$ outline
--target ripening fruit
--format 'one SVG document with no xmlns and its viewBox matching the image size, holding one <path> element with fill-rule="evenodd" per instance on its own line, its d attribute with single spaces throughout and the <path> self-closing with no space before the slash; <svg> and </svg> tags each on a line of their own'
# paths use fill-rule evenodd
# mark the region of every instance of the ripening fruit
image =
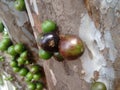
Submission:
<svg viewBox="0 0 120 90">
<path fill-rule="evenodd" d="M 83 54 L 84 48 L 83 44 L 81 40 L 81 39 L 76 36 L 72 35 L 62 35 L 60 38 L 59 48 L 59 52 L 63 57 L 64 58 L 68 60 L 72 60 L 77 59 L 80 55 L 81 57 L 82 52 Z"/>
<path fill-rule="evenodd" d="M 52 52 L 57 52 L 58 51 L 59 37 L 56 33 L 47 33 L 43 35 L 40 39 L 40 44 L 41 48 L 45 50 L 45 51 Z"/>
</svg>

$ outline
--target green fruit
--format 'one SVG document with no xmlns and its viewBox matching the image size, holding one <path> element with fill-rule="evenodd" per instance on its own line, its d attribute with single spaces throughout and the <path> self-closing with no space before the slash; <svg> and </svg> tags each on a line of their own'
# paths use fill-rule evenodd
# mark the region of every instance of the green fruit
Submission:
<svg viewBox="0 0 120 90">
<path fill-rule="evenodd" d="M 35 73 L 40 72 L 38 71 L 42 68 L 38 65 L 34 65 L 30 67 L 32 68 L 29 70 L 33 73 Z"/>
<path fill-rule="evenodd" d="M 1 42 L 2 43 L 6 46 L 7 46 L 7 47 L 11 45 L 12 43 L 10 38 L 3 38 Z"/>
<path fill-rule="evenodd" d="M 107 90 L 107 89 L 104 83 L 100 82 L 96 82 L 92 85 L 91 90 Z"/>
<path fill-rule="evenodd" d="M 51 58 L 53 54 L 42 49 L 40 49 L 39 52 L 39 57 L 42 59 L 47 60 Z"/>
<path fill-rule="evenodd" d="M 19 65 L 21 65 L 25 64 L 25 60 L 23 58 L 19 57 L 17 60 Z"/>
<path fill-rule="evenodd" d="M 36 84 L 31 82 L 29 84 L 28 82 L 27 88 L 28 86 L 28 90 L 35 90 L 36 88 Z"/>
<path fill-rule="evenodd" d="M 41 79 L 42 75 L 39 73 L 35 73 L 33 76 L 33 80 L 35 80 L 36 81 Z"/>
<path fill-rule="evenodd" d="M 1 42 L 0 43 L 0 50 L 3 51 L 7 50 L 10 45 L 11 45 L 11 41 L 10 38 L 3 38 Z"/>
<path fill-rule="evenodd" d="M 19 72 L 20 75 L 22 76 L 26 76 L 28 72 L 28 69 L 26 68 L 22 68 Z"/>
<path fill-rule="evenodd" d="M 55 52 L 57 53 L 54 53 L 55 60 L 59 61 L 63 61 L 64 59 L 60 53 L 59 52 Z"/>
<path fill-rule="evenodd" d="M 36 85 L 36 90 L 43 90 L 43 84 L 39 82 L 37 82 Z"/>
<path fill-rule="evenodd" d="M 33 78 L 33 73 L 29 72 L 28 72 L 26 76 L 26 81 L 31 81 Z"/>
<path fill-rule="evenodd" d="M 7 51 L 8 53 L 9 54 L 13 56 L 16 56 L 17 54 L 17 52 L 15 50 L 13 45 L 9 47 Z"/>
<path fill-rule="evenodd" d="M 14 4 L 15 9 L 19 11 L 23 11 L 27 9 L 26 8 L 24 0 L 16 0 Z"/>
<path fill-rule="evenodd" d="M 2 56 L 0 56 L 0 60 L 1 62 L 5 60 L 6 59 Z"/>
<path fill-rule="evenodd" d="M 16 66 L 12 68 L 14 72 L 19 72 L 20 71 L 20 67 Z"/>
<path fill-rule="evenodd" d="M 25 60 L 25 65 L 26 65 L 30 64 L 29 60 Z"/>
<path fill-rule="evenodd" d="M 3 32 L 4 30 L 4 26 L 2 22 L 0 20 L 0 32 Z"/>
<path fill-rule="evenodd" d="M 16 61 L 12 60 L 10 63 L 11 68 L 12 67 L 14 67 L 18 66 L 18 63 Z"/>
<path fill-rule="evenodd" d="M 45 34 L 46 33 L 52 32 L 56 30 L 56 26 L 55 22 L 54 22 L 50 20 L 47 20 L 43 22 L 42 25 L 42 30 Z"/>
<path fill-rule="evenodd" d="M 24 51 L 25 51 L 25 48 L 23 44 L 19 43 L 17 44 L 16 44 L 14 48 L 16 52 L 20 54 Z"/>
<path fill-rule="evenodd" d="M 27 59 L 28 55 L 28 53 L 29 52 L 25 51 L 21 53 L 20 56 L 21 58 L 26 59 Z"/>
<path fill-rule="evenodd" d="M 2 51 L 6 51 L 8 48 L 8 46 L 7 46 L 2 43 L 0 43 L 0 50 Z"/>
</svg>

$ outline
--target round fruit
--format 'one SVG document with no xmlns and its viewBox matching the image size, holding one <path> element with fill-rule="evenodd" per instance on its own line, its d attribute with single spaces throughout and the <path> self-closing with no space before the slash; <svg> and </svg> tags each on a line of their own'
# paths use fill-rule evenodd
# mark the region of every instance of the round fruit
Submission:
<svg viewBox="0 0 120 90">
<path fill-rule="evenodd" d="M 107 89 L 104 83 L 100 82 L 96 82 L 92 85 L 91 90 L 107 90 Z"/>
<path fill-rule="evenodd" d="M 21 53 L 20 56 L 21 58 L 26 59 L 27 59 L 28 55 L 28 53 L 29 52 L 25 51 Z"/>
<path fill-rule="evenodd" d="M 7 46 L 7 47 L 11 45 L 12 43 L 10 39 L 11 38 L 3 38 L 1 42 L 2 43 L 6 46 Z"/>
<path fill-rule="evenodd" d="M 59 37 L 56 33 L 47 33 L 43 35 L 40 40 L 40 44 L 41 48 L 45 50 L 45 51 L 52 52 L 57 52 L 58 51 Z"/>
<path fill-rule="evenodd" d="M 30 67 L 32 68 L 30 70 L 32 73 L 36 73 L 40 71 L 41 69 L 42 68 L 38 65 L 34 65 Z"/>
<path fill-rule="evenodd" d="M 4 30 L 4 26 L 2 22 L 0 20 L 0 32 L 3 32 Z"/>
<path fill-rule="evenodd" d="M 55 60 L 59 61 L 63 61 L 64 59 L 60 53 L 59 52 L 55 52 L 57 53 L 54 53 L 54 56 Z"/>
<path fill-rule="evenodd" d="M 45 34 L 46 33 L 52 32 L 56 30 L 56 26 L 55 22 L 54 22 L 50 20 L 47 20 L 43 22 L 42 25 L 42 30 Z"/>
<path fill-rule="evenodd" d="M 16 0 L 14 4 L 15 9 L 19 11 L 23 11 L 26 10 L 25 4 L 24 0 Z"/>
<path fill-rule="evenodd" d="M 0 43 L 0 50 L 3 51 L 7 50 L 8 48 L 8 46 L 7 46 L 2 43 Z"/>
<path fill-rule="evenodd" d="M 25 65 L 26 65 L 30 64 L 29 60 L 25 60 Z"/>
<path fill-rule="evenodd" d="M 33 76 L 33 80 L 36 80 L 34 81 L 39 80 L 40 80 L 42 76 L 40 73 L 35 73 Z"/>
<path fill-rule="evenodd" d="M 16 61 L 12 60 L 10 63 L 11 68 L 12 67 L 14 67 L 18 66 L 18 63 Z"/>
<path fill-rule="evenodd" d="M 36 84 L 31 82 L 30 83 L 29 82 L 27 86 L 29 90 L 35 90 L 36 88 Z"/>
<path fill-rule="evenodd" d="M 36 89 L 39 90 L 43 90 L 43 84 L 39 82 L 37 82 L 36 85 Z"/>
<path fill-rule="evenodd" d="M 13 56 L 16 56 L 17 54 L 17 52 L 15 50 L 13 45 L 9 47 L 7 51 L 8 53 L 9 54 Z"/>
<path fill-rule="evenodd" d="M 26 76 L 28 72 L 28 69 L 26 68 L 22 68 L 19 72 L 20 75 L 22 76 Z"/>
<path fill-rule="evenodd" d="M 53 54 L 42 49 L 40 49 L 39 52 L 39 56 L 42 60 L 43 59 L 47 60 L 51 58 Z"/>
<path fill-rule="evenodd" d="M 67 59 L 70 60 L 77 59 L 80 55 L 81 57 L 82 52 L 83 54 L 84 48 L 82 41 L 80 40 L 81 39 L 76 36 L 72 35 L 63 35 L 62 37 L 61 35 L 59 46 L 59 51 L 62 56 Z"/>
<path fill-rule="evenodd" d="M 21 65 L 25 64 L 25 60 L 23 58 L 19 57 L 17 60 L 19 65 Z"/>
<path fill-rule="evenodd" d="M 33 74 L 30 72 L 28 72 L 26 76 L 26 81 L 31 81 L 33 78 Z"/>
<path fill-rule="evenodd" d="M 20 67 L 16 66 L 12 68 L 14 72 L 19 72 L 20 71 Z"/>
<path fill-rule="evenodd" d="M 16 52 L 20 54 L 21 53 L 25 50 L 25 48 L 23 44 L 19 43 L 14 46 L 16 47 L 14 47 Z"/>
</svg>

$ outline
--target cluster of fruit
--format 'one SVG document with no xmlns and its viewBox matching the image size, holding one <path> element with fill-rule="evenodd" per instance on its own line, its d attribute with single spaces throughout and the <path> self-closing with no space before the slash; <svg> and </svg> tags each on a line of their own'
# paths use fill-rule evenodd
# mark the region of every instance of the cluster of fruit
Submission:
<svg viewBox="0 0 120 90">
<path fill-rule="evenodd" d="M 7 34 L 3 36 L 3 38 L 0 43 L 0 51 L 3 51 L 1 52 L 6 51 L 12 58 L 11 62 L 10 60 L 10 65 L 12 68 L 12 69 L 15 73 L 19 73 L 19 75 L 23 76 L 25 81 L 27 82 L 27 88 L 30 90 L 43 90 L 43 83 L 41 81 L 42 76 L 43 78 L 43 73 L 42 69 L 43 71 L 42 67 L 39 67 L 41 66 L 35 64 L 31 61 L 29 59 L 29 54 L 26 48 L 24 47 L 26 46 L 21 43 L 13 44 L 8 34 Z M 0 22 L 0 31 L 3 32 L 4 32 L 4 26 L 2 22 Z"/>
<path fill-rule="evenodd" d="M 64 58 L 68 60 L 72 60 L 76 59 L 80 56 L 81 56 L 84 51 L 84 46 L 82 42 L 79 37 L 72 35 L 67 35 L 69 34 L 63 35 L 58 35 L 58 33 L 56 33 L 57 27 L 57 26 L 54 21 L 49 20 L 47 20 L 42 23 L 42 32 L 44 33 L 40 34 L 39 39 L 38 41 L 41 47 L 41 49 L 39 51 L 39 57 L 42 59 L 46 60 L 50 59 L 54 54 L 54 56 L 57 60 L 62 61 L 64 60 Z M 24 68 L 20 70 L 20 71 L 20 75 L 25 76 L 26 76 L 26 81 L 37 80 L 41 78 L 41 74 L 35 74 L 36 71 L 37 73 L 38 67 L 39 66 L 33 66 L 31 70 L 31 72 L 29 72 L 27 71 L 29 70 Z M 91 87 L 91 90 L 107 90 L 107 89 L 104 83 L 100 82 L 94 82 Z M 24 11 L 25 9 L 25 5 L 24 0 L 16 0 L 15 3 L 15 8 L 20 11 Z M 37 88 L 41 88 L 42 86 L 41 84 L 37 83 L 36 85 L 32 83 L 29 83 L 28 88 L 32 90 L 34 90 L 36 87 L 37 85 Z M 12 69 L 16 72 L 18 72 L 19 70 L 20 69 L 15 66 L 17 65 L 16 62 L 11 62 L 11 66 L 15 68 Z M 22 61 L 19 57 L 18 60 L 18 64 L 24 64 L 29 62 L 27 61 Z M 26 56 L 26 53 L 28 52 L 22 52 L 24 53 L 19 56 L 22 57 Z M 7 46 L 2 49 L 1 50 L 7 49 L 5 48 L 11 44 L 8 44 Z M 4 26 L 0 26 L 0 30 L 1 32 L 1 27 L 3 27 Z M 38 89 L 36 90 L 40 90 L 42 89 Z M 34 68 L 33 67 L 36 67 L 36 69 Z M 0 47 L 1 49 L 1 44 Z M 13 47 L 12 45 L 11 48 Z M 9 40 L 8 41 L 9 43 Z"/>
<path fill-rule="evenodd" d="M 44 33 L 40 34 L 39 39 L 40 40 L 38 40 L 41 47 L 40 52 L 39 50 L 39 54 L 40 58 L 44 59 L 48 59 L 51 58 L 52 54 L 53 55 L 56 57 L 57 57 L 58 60 L 63 60 L 63 58 L 69 60 L 73 60 L 78 58 L 83 53 L 84 49 L 83 43 L 82 42 L 79 37 L 78 37 L 74 35 L 68 35 L 70 34 L 63 35 L 59 35 L 59 33 L 57 31 L 57 25 L 55 24 L 56 23 L 50 20 L 47 20 L 43 22 L 41 28 L 42 28 L 42 32 Z"/>
<path fill-rule="evenodd" d="M 39 51 L 39 57 L 42 59 L 46 60 L 50 59 L 53 55 L 57 57 L 58 56 L 61 58 L 59 59 L 58 57 L 58 60 L 63 60 L 63 59 L 59 52 L 58 51 L 58 44 L 60 39 L 56 31 L 57 27 L 55 23 L 54 22 L 50 20 L 47 20 L 43 22 L 42 25 L 42 35 L 41 33 L 38 39 L 38 43 L 40 44 L 41 48 Z"/>
</svg>

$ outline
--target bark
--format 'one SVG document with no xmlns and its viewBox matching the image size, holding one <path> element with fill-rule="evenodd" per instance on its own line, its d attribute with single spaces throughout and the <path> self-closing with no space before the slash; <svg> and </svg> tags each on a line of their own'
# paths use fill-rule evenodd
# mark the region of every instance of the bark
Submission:
<svg viewBox="0 0 120 90">
<path fill-rule="evenodd" d="M 120 56 L 119 58 L 120 50 L 120 38 L 119 40 L 120 33 L 120 29 L 119 25 L 120 19 L 120 1 L 118 0 L 63 0 L 25 0 L 27 10 L 29 19 L 28 19 L 28 17 L 26 21 L 22 20 L 22 25 L 17 22 L 16 18 L 20 13 L 17 14 L 12 11 L 10 11 L 9 4 L 5 5 L 4 4 L 0 2 L 0 16 L 5 22 L 7 26 L 10 33 L 11 39 L 15 42 L 21 42 L 25 43 L 28 48 L 32 53 L 34 57 L 35 61 L 43 66 L 45 73 L 47 81 L 48 90 L 90 90 L 91 82 L 91 80 L 95 80 L 103 82 L 106 84 L 108 90 L 120 90 Z M 46 61 L 38 60 L 37 51 L 39 47 L 36 42 L 38 34 L 42 31 L 40 26 L 42 22 L 47 19 L 54 20 L 57 24 L 61 35 L 62 34 L 70 34 L 78 36 L 82 39 L 85 45 L 85 51 L 83 55 L 78 59 L 73 61 L 69 61 L 65 60 L 64 62 L 60 62 L 56 61 L 54 57 L 48 61 Z M 30 20 L 30 21 L 32 28 L 27 26 L 31 26 L 27 24 L 29 24 L 29 20 Z M 26 15 L 27 16 L 25 12 L 22 12 L 23 16 Z M 6 7 L 8 12 L 6 14 Z M 12 10 L 14 10 L 13 8 L 12 6 Z M 11 21 L 11 23 L 9 22 L 7 21 Z M 26 31 L 29 30 L 28 32 Z"/>
</svg>

